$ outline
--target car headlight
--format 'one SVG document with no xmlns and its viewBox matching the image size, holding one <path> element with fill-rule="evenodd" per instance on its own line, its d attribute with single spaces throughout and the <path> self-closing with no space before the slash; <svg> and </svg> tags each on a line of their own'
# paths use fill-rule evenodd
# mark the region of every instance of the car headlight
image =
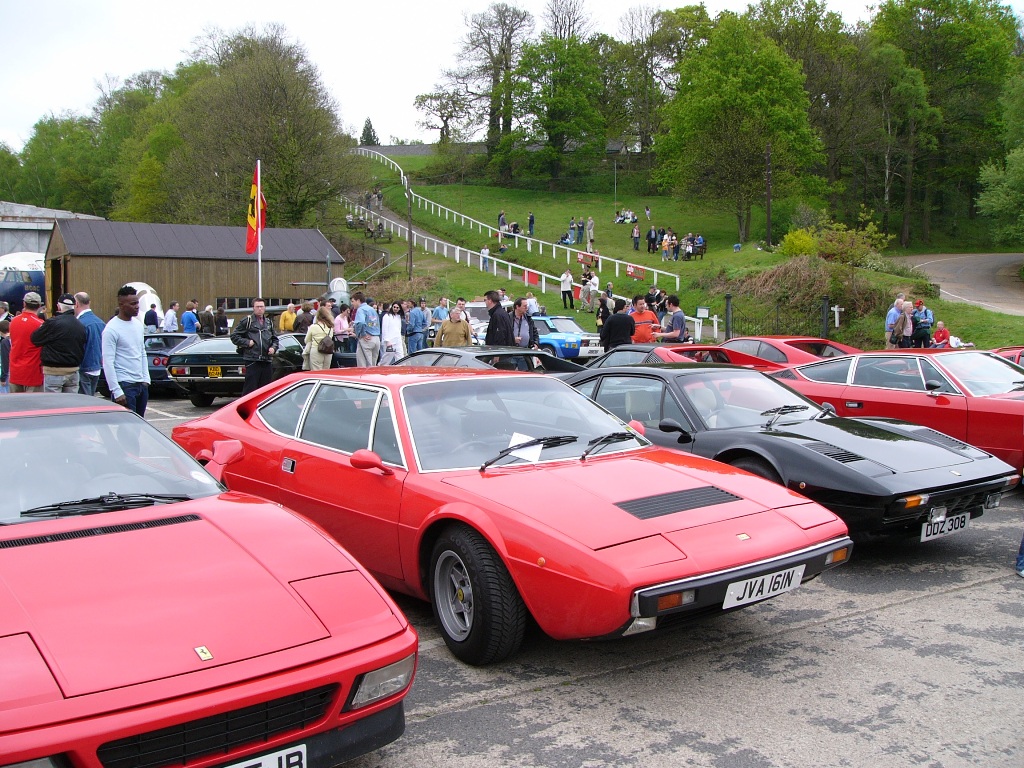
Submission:
<svg viewBox="0 0 1024 768">
<path fill-rule="evenodd" d="M 416 654 L 412 654 L 397 662 L 362 675 L 355 684 L 355 691 L 346 709 L 350 710 L 359 708 L 402 691 L 410 684 L 415 668 Z"/>
</svg>

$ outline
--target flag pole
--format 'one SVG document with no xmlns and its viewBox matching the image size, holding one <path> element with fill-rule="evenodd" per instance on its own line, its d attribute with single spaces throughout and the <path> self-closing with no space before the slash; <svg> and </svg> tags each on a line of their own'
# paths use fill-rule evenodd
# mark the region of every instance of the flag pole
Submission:
<svg viewBox="0 0 1024 768">
<path fill-rule="evenodd" d="M 262 279 L 262 232 L 265 213 L 262 207 L 261 168 L 261 161 L 257 158 L 256 169 L 257 187 L 255 204 L 257 224 L 257 297 L 263 298 Z"/>
</svg>

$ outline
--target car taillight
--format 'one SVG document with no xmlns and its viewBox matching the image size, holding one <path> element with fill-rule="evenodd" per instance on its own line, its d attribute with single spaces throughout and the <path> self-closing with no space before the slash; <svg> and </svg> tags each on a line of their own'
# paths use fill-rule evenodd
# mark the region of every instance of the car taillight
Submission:
<svg viewBox="0 0 1024 768">
<path fill-rule="evenodd" d="M 183 376 L 189 374 L 189 370 L 187 366 L 173 366 L 168 369 L 171 375 L 179 375 Z"/>
</svg>

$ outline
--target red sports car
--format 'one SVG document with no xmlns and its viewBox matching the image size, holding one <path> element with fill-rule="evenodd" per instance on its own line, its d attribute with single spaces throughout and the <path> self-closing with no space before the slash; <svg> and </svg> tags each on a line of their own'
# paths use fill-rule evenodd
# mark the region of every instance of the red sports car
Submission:
<svg viewBox="0 0 1024 768">
<path fill-rule="evenodd" d="M 731 349 L 727 349 L 717 345 L 651 343 L 620 345 L 587 363 L 586 368 L 598 368 L 631 365 L 684 362 L 717 363 L 740 365 L 764 371 L 779 370 L 783 365 Z"/>
<path fill-rule="evenodd" d="M 814 337 L 790 336 L 761 336 L 759 337 L 735 337 L 722 343 L 722 347 L 734 350 L 777 363 L 786 365 L 798 364 L 857 353 L 861 350 L 832 340 Z"/>
<path fill-rule="evenodd" d="M 96 398 L 63 394 L 20 395 L 0 398 L 0 478 L 0 759 L 4 765 L 37 768 L 159 768 L 163 766 L 327 767 L 395 740 L 404 730 L 403 701 L 416 666 L 416 634 L 386 592 L 334 541 L 301 517 L 263 500 L 227 491 L 215 477 L 243 451 L 236 441 L 209 446 L 207 470 L 133 412 Z"/>
<path fill-rule="evenodd" d="M 770 374 L 820 404 L 829 403 L 840 416 L 879 416 L 897 418 L 926 426 L 989 452 L 1019 470 L 1024 468 L 1024 368 L 990 352 L 972 350 L 909 349 L 866 353 L 794 367 Z"/>
<path fill-rule="evenodd" d="M 1012 361 L 1012 362 L 1020 364 L 1022 355 L 1024 352 L 1024 346 L 1010 346 L 991 350 L 992 352 Z"/>
<path fill-rule="evenodd" d="M 520 647 L 528 614 L 553 638 L 601 638 L 637 634 L 686 617 L 742 607 L 790 589 L 849 557 L 851 543 L 844 525 L 833 513 L 795 493 L 726 465 L 656 447 L 577 391 L 547 375 L 477 370 L 392 367 L 296 374 L 282 379 L 207 416 L 176 428 L 173 437 L 194 456 L 224 438 L 241 440 L 246 456 L 226 470 L 231 485 L 290 506 L 325 527 L 388 587 L 429 600 L 448 648 L 466 663 L 485 664 L 506 658 Z"/>
</svg>

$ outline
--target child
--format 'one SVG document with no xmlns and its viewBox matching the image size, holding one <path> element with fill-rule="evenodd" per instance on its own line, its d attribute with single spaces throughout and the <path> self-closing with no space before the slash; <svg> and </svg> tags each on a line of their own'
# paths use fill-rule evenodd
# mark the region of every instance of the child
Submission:
<svg viewBox="0 0 1024 768">
<path fill-rule="evenodd" d="M 9 393 L 9 372 L 11 341 L 9 335 L 10 321 L 5 319 L 0 322 L 0 394 L 5 394 Z"/>
</svg>

